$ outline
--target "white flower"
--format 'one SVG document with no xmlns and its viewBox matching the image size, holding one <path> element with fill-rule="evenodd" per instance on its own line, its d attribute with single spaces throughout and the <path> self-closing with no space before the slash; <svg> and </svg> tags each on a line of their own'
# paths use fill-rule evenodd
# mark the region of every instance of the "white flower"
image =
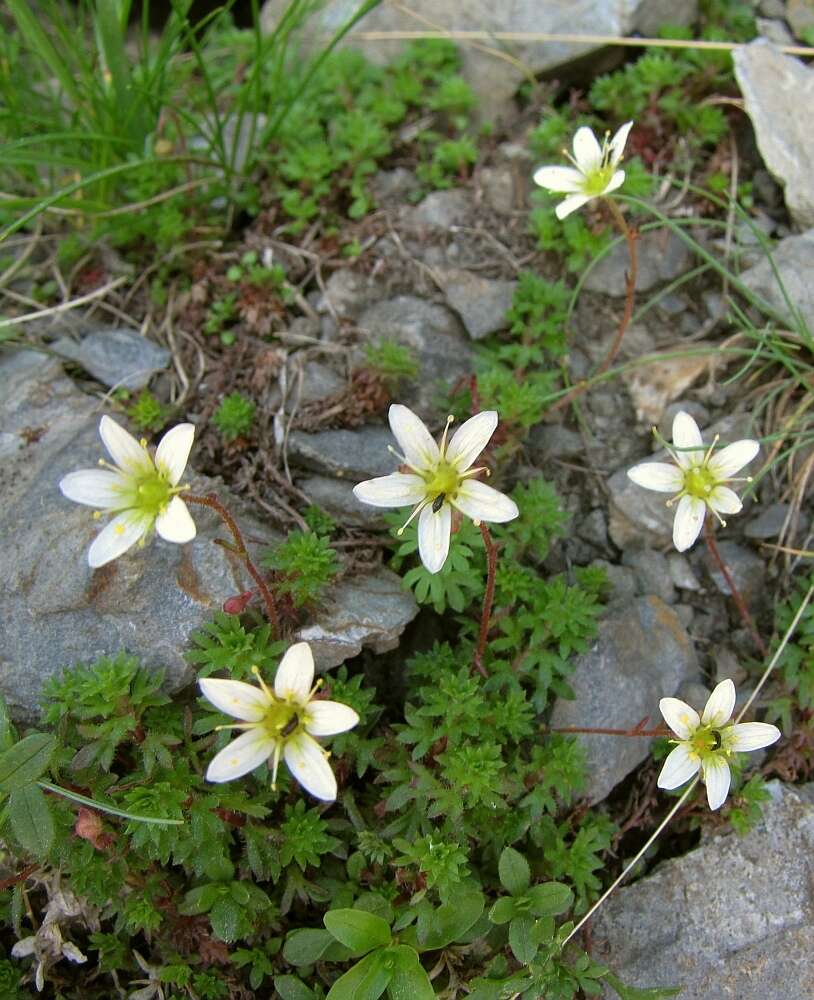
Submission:
<svg viewBox="0 0 814 1000">
<path fill-rule="evenodd" d="M 60 490 L 69 499 L 98 509 L 115 515 L 93 542 L 88 553 L 88 564 L 94 568 L 102 566 L 121 555 L 138 542 L 143 545 L 153 527 L 164 540 L 182 544 L 195 538 L 196 528 L 186 505 L 178 495 L 185 487 L 179 485 L 186 466 L 194 435 L 194 425 L 187 423 L 178 425 L 164 435 L 152 458 L 144 441 L 138 441 L 107 415 L 101 418 L 99 433 L 115 465 L 100 460 L 101 468 L 68 473 L 59 483 Z"/>
<path fill-rule="evenodd" d="M 625 171 L 617 168 L 623 156 L 624 147 L 633 122 L 629 121 L 621 126 L 611 140 L 607 133 L 601 147 L 591 128 L 584 126 L 578 129 L 573 139 L 573 156 L 564 151 L 574 167 L 545 166 L 538 169 L 533 176 L 535 183 L 553 192 L 568 194 L 555 210 L 557 218 L 562 219 L 592 199 L 606 195 L 620 187 L 625 178 Z"/>
<path fill-rule="evenodd" d="M 710 808 L 715 811 L 724 803 L 730 787 L 730 772 L 728 759 L 734 752 L 760 749 L 776 742 L 781 735 L 779 729 L 773 725 L 762 723 L 741 723 L 728 725 L 735 705 L 736 695 L 733 682 L 727 679 L 717 685 L 710 696 L 700 718 L 696 711 L 678 698 L 661 698 L 659 706 L 662 714 L 669 727 L 679 738 L 675 747 L 667 757 L 658 779 L 658 786 L 665 789 L 673 789 L 683 784 L 701 770 Z"/>
<path fill-rule="evenodd" d="M 328 754 L 312 737 L 333 735 L 352 729 L 360 721 L 357 713 L 350 707 L 338 702 L 313 699 L 320 682 L 313 686 L 314 662 L 310 646 L 303 641 L 290 647 L 282 658 L 276 674 L 272 693 L 254 668 L 260 687 L 233 680 L 205 678 L 199 681 L 203 695 L 221 711 L 244 722 L 220 728 L 246 730 L 217 754 L 208 767 L 205 779 L 219 783 L 246 775 L 268 758 L 272 758 L 272 786 L 274 788 L 281 754 L 298 782 L 317 799 L 333 802 L 337 793 L 336 780 L 326 759 Z"/>
<path fill-rule="evenodd" d="M 673 448 L 668 450 L 675 464 L 656 462 L 641 463 L 628 470 L 627 476 L 638 485 L 652 490 L 675 494 L 668 506 L 678 501 L 673 528 L 673 542 L 678 551 L 684 551 L 693 545 L 701 530 L 707 508 L 725 525 L 720 515 L 738 513 L 743 506 L 735 492 L 724 484 L 731 482 L 751 480 L 734 478 L 736 473 L 755 458 L 759 450 L 759 442 L 749 439 L 737 441 L 712 454 L 718 437 L 708 449 L 704 446 L 699 428 L 691 416 L 682 410 L 674 418 L 672 430 Z"/>
<path fill-rule="evenodd" d="M 506 522 L 518 516 L 518 507 L 510 498 L 472 477 L 489 470 L 470 467 L 486 446 L 498 423 L 497 411 L 482 411 L 462 424 L 447 443 L 448 428 L 453 418 L 449 417 L 440 444 L 436 444 L 423 422 L 406 406 L 394 403 L 389 410 L 390 427 L 402 450 L 403 456 L 391 449 L 411 472 L 398 472 L 363 482 L 355 486 L 353 492 L 360 501 L 378 507 L 416 506 L 400 532 L 418 515 L 419 555 L 429 573 L 436 573 L 443 567 L 449 548 L 453 508 L 470 518 L 478 525 L 481 521 Z"/>
</svg>

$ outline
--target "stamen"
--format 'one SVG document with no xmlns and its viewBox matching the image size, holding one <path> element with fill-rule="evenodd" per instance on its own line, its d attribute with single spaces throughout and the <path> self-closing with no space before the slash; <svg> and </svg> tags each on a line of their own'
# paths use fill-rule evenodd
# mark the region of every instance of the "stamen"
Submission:
<svg viewBox="0 0 814 1000">
<path fill-rule="evenodd" d="M 272 769 L 272 778 L 271 787 L 273 791 L 276 791 L 276 782 L 280 757 L 282 746 L 282 742 L 277 742 L 274 749 Z"/>
<path fill-rule="evenodd" d="M 233 724 L 225 724 L 216 726 L 215 731 L 229 730 L 238 729 L 249 730 L 257 727 L 258 723 L 235 723 Z"/>
<path fill-rule="evenodd" d="M 703 460 L 702 465 L 706 466 L 708 462 L 711 457 L 715 447 L 717 443 L 720 438 L 720 434 L 716 434 L 710 446 L 705 455 Z"/>
<path fill-rule="evenodd" d="M 442 459 L 445 454 L 448 431 L 451 424 L 454 420 L 454 415 L 448 415 L 446 423 L 439 446 L 439 449 Z"/>
<path fill-rule="evenodd" d="M 407 461 L 406 457 L 391 446 L 389 444 L 386 449 L 397 458 L 398 458 L 400 465 L 403 465 L 410 469 L 419 476 L 423 475 L 422 470 L 417 468 Z"/>
<path fill-rule="evenodd" d="M 492 475 L 490 471 L 487 467 L 479 467 L 472 469 L 470 469 L 458 474 L 458 479 L 463 480 L 479 474 L 482 472 L 488 476 Z"/>
<path fill-rule="evenodd" d="M 418 503 L 402 527 L 397 530 L 397 535 L 401 536 L 406 528 L 430 501 L 428 498 Z"/>
<path fill-rule="evenodd" d="M 270 700 L 274 701 L 274 695 L 265 682 L 262 677 L 259 669 L 256 665 L 252 665 L 251 671 L 255 676 L 259 685 L 264 693 Z"/>
</svg>

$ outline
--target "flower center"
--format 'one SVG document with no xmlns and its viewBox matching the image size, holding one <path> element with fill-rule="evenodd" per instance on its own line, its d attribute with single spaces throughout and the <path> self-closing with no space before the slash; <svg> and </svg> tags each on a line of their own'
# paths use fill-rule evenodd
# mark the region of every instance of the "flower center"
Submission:
<svg viewBox="0 0 814 1000">
<path fill-rule="evenodd" d="M 426 482 L 426 492 L 428 497 L 434 499 L 440 496 L 455 495 L 460 484 L 460 476 L 455 467 L 443 459 L 434 470 L 431 476 Z"/>
<path fill-rule="evenodd" d="M 711 726 L 706 726 L 698 729 L 693 735 L 690 741 L 693 751 L 700 756 L 708 756 L 722 750 L 726 755 L 730 752 L 725 744 L 724 734 L 721 730 Z"/>
<path fill-rule="evenodd" d="M 603 194 L 609 184 L 614 172 L 614 168 L 610 165 L 605 165 L 593 171 L 585 177 L 584 186 L 584 193 L 590 195 L 597 196 Z"/>
<path fill-rule="evenodd" d="M 286 739 L 304 727 L 305 713 L 303 707 L 276 700 L 274 700 L 268 707 L 261 724 L 271 738 L 278 739 Z"/>
<path fill-rule="evenodd" d="M 716 485 L 716 480 L 714 476 L 706 466 L 695 466 L 685 471 L 684 476 L 684 490 L 686 494 L 697 498 L 706 501 Z"/>
<path fill-rule="evenodd" d="M 136 506 L 154 518 L 165 508 L 174 492 L 175 492 L 168 482 L 158 473 L 152 473 L 138 480 L 136 491 Z"/>
</svg>

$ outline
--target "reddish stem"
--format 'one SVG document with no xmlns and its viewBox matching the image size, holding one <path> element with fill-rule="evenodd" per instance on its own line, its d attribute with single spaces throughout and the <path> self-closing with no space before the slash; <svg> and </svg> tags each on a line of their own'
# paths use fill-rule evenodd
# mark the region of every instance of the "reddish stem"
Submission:
<svg viewBox="0 0 814 1000">
<path fill-rule="evenodd" d="M 743 599 L 736 585 L 729 569 L 722 557 L 714 538 L 714 529 L 710 520 L 705 518 L 704 535 L 707 546 L 714 561 L 723 575 L 743 622 L 750 633 L 755 644 L 764 659 L 768 656 L 768 650 L 759 633 Z"/>
<path fill-rule="evenodd" d="M 549 729 L 550 732 L 565 733 L 584 733 L 589 734 L 612 735 L 626 737 L 652 737 L 669 736 L 670 732 L 665 726 L 658 726 L 650 730 L 635 728 L 626 730 L 613 728 L 573 726 L 569 727 L 554 727 Z"/>
<path fill-rule="evenodd" d="M 252 578 L 256 584 L 263 599 L 276 637 L 280 636 L 280 624 L 278 611 L 275 599 L 263 576 L 250 557 L 241 532 L 232 515 L 220 501 L 214 493 L 203 496 L 185 493 L 183 498 L 188 502 L 207 507 L 213 510 L 220 516 L 234 538 L 234 546 L 221 543 L 240 558 Z"/>
<path fill-rule="evenodd" d="M 621 211 L 614 200 L 609 198 L 606 202 L 620 231 L 626 240 L 630 262 L 630 266 L 626 274 L 626 295 L 624 311 L 615 337 L 605 358 L 590 378 L 579 383 L 550 407 L 548 412 L 553 412 L 564 407 L 588 389 L 591 382 L 603 374 L 608 370 L 618 354 L 625 334 L 632 317 L 638 266 L 637 244 L 638 234 L 637 230 L 629 227 Z"/>
<path fill-rule="evenodd" d="M 482 521 L 479 526 L 485 546 L 487 557 L 487 580 L 483 603 L 478 642 L 474 660 L 474 668 L 483 676 L 487 678 L 488 674 L 483 663 L 495 591 L 497 556 L 497 548 L 494 544 L 487 526 Z"/>
</svg>

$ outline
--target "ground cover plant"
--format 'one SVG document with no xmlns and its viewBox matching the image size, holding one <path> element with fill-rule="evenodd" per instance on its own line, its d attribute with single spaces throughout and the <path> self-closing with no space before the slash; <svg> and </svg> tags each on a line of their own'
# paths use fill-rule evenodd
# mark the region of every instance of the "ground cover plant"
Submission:
<svg viewBox="0 0 814 1000">
<path fill-rule="evenodd" d="M 419 345 L 359 330 L 325 290 L 329 275 L 348 274 L 364 286 L 384 275 L 401 296 L 415 272 L 442 285 L 439 257 L 419 260 L 395 221 L 381 177 L 401 183 L 398 211 L 471 185 L 497 150 L 450 41 L 417 41 L 383 68 L 346 49 L 300 58 L 296 35 L 311 6 L 294 0 L 273 32 L 236 28 L 226 8 L 194 26 L 179 2 L 160 33 L 130 21 L 130 6 L 43 4 L 40 19 L 17 0 L 7 10 L 0 75 L 4 95 L 1 222 L 8 253 L 0 280 L 12 313 L 0 336 L 10 347 L 50 345 L 29 317 L 85 295 L 169 346 L 174 375 L 105 394 L 96 468 L 74 467 L 52 485 L 100 526 L 83 559 L 99 575 L 172 545 L 184 552 L 210 518 L 223 525 L 218 544 L 245 581 L 195 632 L 185 652 L 196 681 L 170 694 L 162 671 L 124 649 L 60 666 L 42 688 L 40 718 L 15 719 L 0 698 L 0 982 L 8 998 L 282 998 L 288 1000 L 575 998 L 615 994 L 624 1000 L 678 996 L 680 978 L 635 989 L 595 953 L 590 920 L 616 886 L 727 825 L 744 836 L 760 821 L 768 777 L 803 783 L 813 772 L 812 580 L 787 568 L 807 554 L 793 528 L 808 512 L 812 332 L 793 302 L 786 314 L 743 283 L 738 262 L 714 241 L 741 221 L 764 257 L 772 247 L 755 221 L 749 164 L 733 175 L 726 104 L 735 89 L 728 55 L 691 50 L 648 50 L 580 91 L 528 91 L 521 117 L 535 203 L 502 228 L 443 223 L 478 239 L 472 272 L 486 252 L 511 262 L 513 297 L 500 327 L 478 340 L 460 378 L 430 379 Z M 671 505 L 674 553 L 705 550 L 728 590 L 710 646 L 738 635 L 739 688 L 706 656 L 707 696 L 694 702 L 665 690 L 658 717 L 617 726 L 555 726 L 555 703 L 573 699 L 576 664 L 595 644 L 615 596 L 613 570 L 572 548 L 592 485 L 605 490 L 606 469 L 530 461 L 540 423 L 590 425 L 592 400 L 649 358 L 629 345 L 660 300 L 636 292 L 641 239 L 654 230 L 676 237 L 695 262 L 667 291 L 723 289 L 722 341 L 697 350 L 722 357 L 739 406 L 722 441 L 685 408 L 656 423 L 654 461 L 619 453 L 627 480 Z M 394 648 L 315 672 L 319 642 L 299 635 L 329 609 L 337 586 L 375 573 L 384 562 L 421 611 Z M 359 521 L 315 501 L 288 467 L 291 436 L 371 426 L 391 432 L 392 469 L 346 484 L 379 521 Z M 771 487 L 790 501 L 771 597 L 756 614 L 725 548 L 748 498 Z M 589 804 L 590 760 L 578 733 L 652 743 L 652 753 L 610 798 Z M 628 256 L 603 341 L 580 370 L 579 322 L 608 308 L 583 290 L 600 263 L 622 249 Z M 701 35 L 746 41 L 755 28 L 743 5 L 703 4 Z M 305 397 L 301 389 L 324 358 L 341 359 L 342 378 Z M 664 175 L 686 171 L 679 214 L 656 195 Z M 278 533 L 257 541 L 246 504 Z M 15 86 L 24 72 L 38 81 L 25 107 Z M 193 491 L 193 469 L 220 479 Z"/>
</svg>

